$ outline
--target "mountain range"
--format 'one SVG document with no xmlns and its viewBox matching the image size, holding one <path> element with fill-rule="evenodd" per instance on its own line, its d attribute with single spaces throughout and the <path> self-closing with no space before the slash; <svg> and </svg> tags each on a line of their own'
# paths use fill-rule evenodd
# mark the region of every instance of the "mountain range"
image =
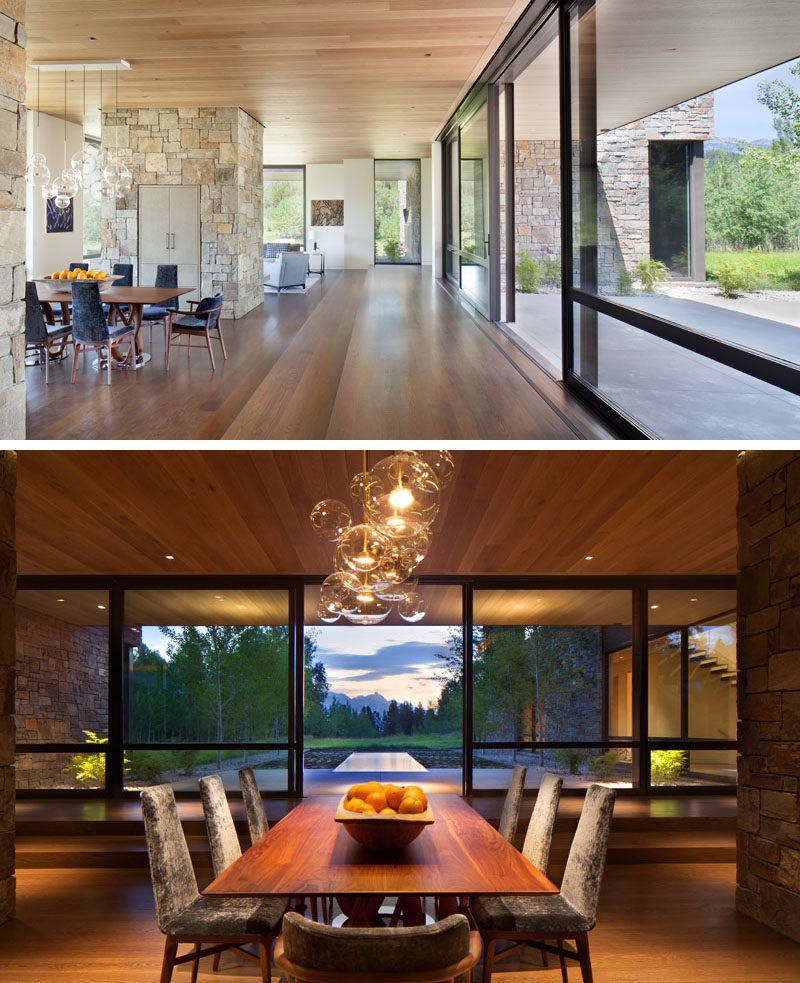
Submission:
<svg viewBox="0 0 800 983">
<path fill-rule="evenodd" d="M 750 146 L 759 147 L 770 147 L 773 142 L 772 139 L 763 138 L 752 141 L 745 141 L 735 138 L 728 138 L 716 137 L 704 142 L 705 151 L 724 151 L 736 154 L 741 153 L 739 144 L 744 143 Z"/>
<path fill-rule="evenodd" d="M 326 707 L 330 707 L 334 700 L 341 705 L 347 705 L 359 714 L 363 706 L 367 706 L 374 712 L 381 716 L 389 706 L 389 701 L 383 696 L 376 692 L 368 695 L 351 698 L 341 693 L 328 692 L 325 699 L 324 703 Z"/>
</svg>

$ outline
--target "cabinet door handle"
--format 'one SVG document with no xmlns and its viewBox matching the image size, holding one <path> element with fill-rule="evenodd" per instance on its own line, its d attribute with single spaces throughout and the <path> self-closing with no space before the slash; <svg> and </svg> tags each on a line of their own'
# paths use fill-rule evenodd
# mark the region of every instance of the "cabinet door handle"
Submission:
<svg viewBox="0 0 800 983">
<path fill-rule="evenodd" d="M 166 247 L 168 251 L 170 248 L 170 235 L 167 231 L 166 236 Z"/>
<path fill-rule="evenodd" d="M 175 234 L 173 233 L 171 234 L 172 240 L 172 249 L 175 249 Z"/>
</svg>

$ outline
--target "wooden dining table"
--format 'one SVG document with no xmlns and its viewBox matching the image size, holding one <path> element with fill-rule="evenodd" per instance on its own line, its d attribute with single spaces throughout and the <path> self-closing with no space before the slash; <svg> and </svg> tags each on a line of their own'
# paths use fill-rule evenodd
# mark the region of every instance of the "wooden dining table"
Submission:
<svg viewBox="0 0 800 983">
<path fill-rule="evenodd" d="M 109 324 L 116 324 L 118 319 L 135 328 L 136 361 L 138 368 L 146 361 L 141 338 L 142 315 L 145 307 L 161 305 L 193 291 L 192 287 L 111 286 L 101 292 L 100 297 L 102 303 L 109 305 Z M 46 321 L 52 325 L 55 321 L 52 305 L 59 304 L 62 312 L 62 323 L 66 325 L 70 323 L 70 304 L 72 296 L 70 291 L 56 291 L 44 284 L 37 282 L 37 293 L 44 312 Z M 128 308 L 127 313 L 122 308 Z M 119 357 L 124 361 L 124 355 Z"/>
<path fill-rule="evenodd" d="M 399 897 L 405 924 L 421 924 L 424 920 L 420 898 L 435 895 L 440 918 L 456 910 L 460 900 L 471 895 L 541 895 L 558 893 L 559 889 L 457 794 L 429 795 L 435 820 L 415 841 L 399 850 L 382 852 L 369 850 L 355 842 L 341 824 L 333 822 L 340 795 L 313 795 L 303 800 L 202 891 L 207 895 L 268 895 L 290 897 L 336 897 L 351 926 L 380 924 L 377 913 L 384 897 Z"/>
</svg>

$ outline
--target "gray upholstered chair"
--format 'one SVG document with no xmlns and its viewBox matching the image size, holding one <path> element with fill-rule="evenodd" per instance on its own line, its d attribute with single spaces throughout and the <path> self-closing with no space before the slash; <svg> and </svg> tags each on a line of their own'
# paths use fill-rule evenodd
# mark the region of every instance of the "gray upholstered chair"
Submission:
<svg viewBox="0 0 800 983">
<path fill-rule="evenodd" d="M 513 843 L 516 833 L 518 822 L 521 802 L 526 774 L 526 768 L 522 766 L 515 766 L 513 770 L 498 826 L 498 830 L 508 841 Z"/>
<path fill-rule="evenodd" d="M 615 791 L 599 785 L 592 785 L 587 791 L 581 815 L 568 858 L 560 891 L 557 895 L 477 897 L 470 908 L 471 915 L 478 927 L 484 943 L 484 983 L 490 983 L 494 962 L 520 947 L 528 945 L 559 955 L 563 979 L 566 979 L 565 956 L 579 961 L 584 983 L 591 983 L 592 979 L 588 934 L 594 927 L 615 798 Z M 510 940 L 515 944 L 496 955 L 495 947 L 498 940 Z M 566 949 L 564 940 L 573 940 L 577 950 Z M 557 948 L 547 943 L 552 939 L 557 939 Z"/>
<path fill-rule="evenodd" d="M 210 775 L 199 778 L 198 782 L 200 789 L 215 878 L 219 877 L 231 864 L 241 856 L 241 848 L 222 780 L 219 775 Z"/>
<path fill-rule="evenodd" d="M 472 968 L 480 958 L 481 945 L 479 933 L 469 931 L 469 923 L 463 915 L 456 914 L 429 926 L 394 928 L 336 928 L 314 922 L 290 911 L 284 918 L 282 934 L 275 945 L 275 965 L 287 975 L 289 983 L 350 983 L 359 979 L 404 983 L 447 981 L 451 983 L 468 983 Z"/>
<path fill-rule="evenodd" d="M 150 323 L 150 344 L 152 348 L 153 327 L 156 323 L 163 322 L 165 335 L 165 349 L 167 344 L 167 324 L 170 310 L 178 306 L 179 297 L 173 297 L 159 304 L 145 307 L 142 313 L 142 321 Z M 154 286 L 157 288 L 178 287 L 178 268 L 176 264 L 158 264 Z"/>
<path fill-rule="evenodd" d="M 74 344 L 74 358 L 71 382 L 75 382 L 79 355 L 88 351 L 99 351 L 101 360 L 105 357 L 107 365 L 107 380 L 110 385 L 112 352 L 120 345 L 129 342 L 129 348 L 124 361 L 129 364 L 135 357 L 135 328 L 131 325 L 109 326 L 100 300 L 99 285 L 97 281 L 89 280 L 75 280 L 72 287 L 73 307 L 72 323 L 71 327 Z"/>
<path fill-rule="evenodd" d="M 185 838 L 178 815 L 173 790 L 168 784 L 141 790 L 141 797 L 146 839 L 159 929 L 166 936 L 160 983 L 170 983 L 174 965 L 193 961 L 192 982 L 196 979 L 198 963 L 200 959 L 232 947 L 261 966 L 262 983 L 270 982 L 270 949 L 288 905 L 284 899 L 200 895 Z M 194 950 L 181 956 L 177 955 L 178 945 L 191 943 Z M 247 943 L 258 944 L 258 957 L 240 947 Z M 213 943 L 203 950 L 202 943 Z"/>
<path fill-rule="evenodd" d="M 227 359 L 220 318 L 223 305 L 223 295 L 220 291 L 213 297 L 204 298 L 199 302 L 189 301 L 190 311 L 178 317 L 181 312 L 174 310 L 169 312 L 166 331 L 166 369 L 169 369 L 171 348 L 176 347 L 188 348 L 205 346 L 209 354 L 212 370 L 216 370 L 211 341 L 213 336 L 220 342 L 223 358 Z M 192 337 L 203 339 L 200 345 L 192 345 Z M 186 338 L 185 342 L 177 342 L 173 340 L 178 335 Z"/>
<path fill-rule="evenodd" d="M 60 342 L 60 347 L 54 355 L 60 355 L 71 335 L 71 325 L 48 325 L 38 294 L 36 283 L 29 280 L 26 284 L 25 303 L 25 340 L 26 352 L 36 353 L 40 364 L 44 367 L 46 385 L 49 381 L 49 365 L 51 354 L 50 346 Z"/>
<path fill-rule="evenodd" d="M 239 770 L 238 774 L 244 802 L 249 830 L 251 844 L 255 844 L 268 830 L 268 822 L 254 773 L 252 768 L 246 767 Z"/>
<path fill-rule="evenodd" d="M 275 289 L 279 292 L 284 288 L 305 286 L 308 273 L 308 254 L 303 252 L 287 251 L 281 253 L 272 261 L 265 260 L 263 265 L 265 280 L 265 287 Z"/>
<path fill-rule="evenodd" d="M 542 873 L 547 874 L 553 834 L 563 782 L 562 777 L 546 773 L 542 778 L 533 810 L 529 822 L 522 850 L 523 856 Z"/>
</svg>

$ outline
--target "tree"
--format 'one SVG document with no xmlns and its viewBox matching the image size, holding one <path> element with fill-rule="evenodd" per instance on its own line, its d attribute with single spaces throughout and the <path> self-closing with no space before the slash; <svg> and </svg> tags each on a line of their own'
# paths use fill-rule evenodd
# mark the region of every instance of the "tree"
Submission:
<svg viewBox="0 0 800 983">
<path fill-rule="evenodd" d="M 773 113 L 773 124 L 781 142 L 791 143 L 795 148 L 800 148 L 800 92 L 786 81 L 782 80 L 771 82 L 761 82 L 758 86 L 758 102 L 767 107 Z M 791 67 L 790 72 L 796 77 L 800 77 L 800 61 Z"/>
</svg>

